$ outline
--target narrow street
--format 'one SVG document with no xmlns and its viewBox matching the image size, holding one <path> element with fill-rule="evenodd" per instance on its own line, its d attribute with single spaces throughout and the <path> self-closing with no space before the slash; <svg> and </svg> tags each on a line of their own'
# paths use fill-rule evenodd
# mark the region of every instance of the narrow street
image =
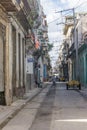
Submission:
<svg viewBox="0 0 87 130">
<path fill-rule="evenodd" d="M 65 83 L 57 83 L 57 84 L 56 88 L 52 87 L 49 87 L 52 85 L 48 85 L 48 87 L 44 89 L 41 93 L 25 106 L 15 117 L 8 122 L 8 124 L 1 130 L 83 130 L 87 130 L 87 99 L 80 94 L 79 91 L 75 90 L 66 90 L 66 88 Z"/>
</svg>

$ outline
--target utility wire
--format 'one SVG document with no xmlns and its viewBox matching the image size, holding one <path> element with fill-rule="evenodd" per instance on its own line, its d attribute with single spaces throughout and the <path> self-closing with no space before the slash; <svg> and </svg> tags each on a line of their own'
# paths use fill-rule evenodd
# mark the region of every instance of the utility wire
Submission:
<svg viewBox="0 0 87 130">
<path fill-rule="evenodd" d="M 84 2 L 73 8 L 75 8 L 76 9 L 80 7 L 86 3 L 87 1 Z"/>
<path fill-rule="evenodd" d="M 57 17 L 59 18 L 52 20 L 54 21 L 52 21 L 47 24 L 50 24 L 56 21 L 61 19 L 61 17 Z M 61 16 L 64 17 L 65 17 L 65 15 L 72 13 L 70 12 L 67 13 Z"/>
<path fill-rule="evenodd" d="M 78 0 L 76 4 L 76 8 L 77 7 L 80 1 L 81 0 Z M 75 8 L 75 7 L 74 6 L 74 8 Z"/>
<path fill-rule="evenodd" d="M 69 11 L 72 11 L 74 9 L 72 8 L 64 10 L 62 10 L 55 13 L 58 13 Z M 87 1 L 84 2 L 79 5 L 73 8 L 76 9 L 77 9 L 86 3 Z M 62 18 L 60 17 L 48 23 L 49 24 L 50 24 Z M 69 14 L 69 12 L 64 15 L 64 16 L 68 14 Z M 80 0 L 77 2 L 79 3 L 80 1 Z"/>
</svg>

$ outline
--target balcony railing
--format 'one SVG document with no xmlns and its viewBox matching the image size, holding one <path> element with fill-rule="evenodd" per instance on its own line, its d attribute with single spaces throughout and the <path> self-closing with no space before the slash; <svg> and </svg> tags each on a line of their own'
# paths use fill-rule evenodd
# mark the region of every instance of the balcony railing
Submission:
<svg viewBox="0 0 87 130">
<path fill-rule="evenodd" d="M 74 42 L 69 49 L 69 51 L 73 51 L 75 48 Z"/>
<path fill-rule="evenodd" d="M 71 56 L 75 50 L 75 44 L 73 43 L 69 49 L 68 54 L 68 56 Z"/>
<path fill-rule="evenodd" d="M 26 16 L 28 16 L 31 10 L 28 2 L 26 1 L 28 0 L 22 0 L 24 5 L 24 8 L 23 8 L 25 12 Z"/>
<path fill-rule="evenodd" d="M 48 27 L 44 25 L 42 25 L 42 31 L 44 32 L 48 32 Z"/>
</svg>

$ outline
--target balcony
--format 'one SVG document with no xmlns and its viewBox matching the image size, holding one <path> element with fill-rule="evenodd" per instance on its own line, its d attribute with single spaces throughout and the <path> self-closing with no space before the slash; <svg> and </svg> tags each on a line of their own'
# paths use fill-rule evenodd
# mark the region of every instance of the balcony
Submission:
<svg viewBox="0 0 87 130">
<path fill-rule="evenodd" d="M 30 16 L 30 12 L 31 12 L 30 6 L 27 0 L 22 0 L 24 5 L 23 8 L 23 10 L 26 16 L 29 17 Z"/>
<path fill-rule="evenodd" d="M 30 2 L 29 0 L 0 0 L 0 2 L 1 6 L 5 8 L 5 9 L 9 14 L 9 16 L 14 15 L 9 12 L 15 13 L 14 14 L 23 27 L 27 30 L 29 29 L 27 28 L 32 28 L 32 27 L 34 23 L 32 23 L 36 20 L 33 20 L 34 15 L 32 15 L 32 11 L 30 6 Z M 38 17 L 36 22 L 36 26 L 39 26 L 41 23 L 41 21 L 39 17 Z M 34 13 L 36 14 L 36 10 Z M 31 1 L 32 2 L 34 1 L 31 0 Z"/>
<path fill-rule="evenodd" d="M 21 0 L 1 0 L 0 3 L 6 10 L 8 12 L 14 12 L 18 10 L 20 10 L 20 6 L 19 5 L 21 2 Z"/>
<path fill-rule="evenodd" d="M 75 49 L 74 45 L 75 47 L 74 42 L 69 49 L 69 51 L 73 52 L 72 51 Z"/>
<path fill-rule="evenodd" d="M 75 51 L 75 44 L 73 43 L 69 49 L 68 53 L 68 57 L 71 57 Z"/>
<path fill-rule="evenodd" d="M 46 33 L 48 32 L 48 27 L 44 25 L 42 25 L 42 31 Z"/>
<path fill-rule="evenodd" d="M 39 15 L 35 21 L 34 26 L 35 30 L 36 29 L 41 25 L 41 17 Z"/>
</svg>

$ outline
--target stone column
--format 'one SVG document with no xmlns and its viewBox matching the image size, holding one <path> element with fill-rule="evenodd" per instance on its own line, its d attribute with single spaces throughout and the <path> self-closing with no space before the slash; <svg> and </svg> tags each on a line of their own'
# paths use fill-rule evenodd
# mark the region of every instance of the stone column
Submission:
<svg viewBox="0 0 87 130">
<path fill-rule="evenodd" d="M 20 55 L 21 61 L 20 66 L 21 64 L 20 68 L 21 66 L 21 87 L 23 87 L 23 54 L 22 56 L 23 50 L 22 49 L 23 47 L 22 36 L 21 37 L 20 44 L 21 42 L 20 47 Z"/>
<path fill-rule="evenodd" d="M 5 55 L 5 93 L 6 105 L 10 105 L 12 101 L 12 51 L 11 36 L 12 32 L 11 31 L 11 27 L 10 23 L 9 23 L 6 28 L 6 40 Z"/>
<path fill-rule="evenodd" d="M 16 29 L 16 86 L 18 89 L 19 85 L 19 48 L 18 35 L 18 29 Z"/>
</svg>

